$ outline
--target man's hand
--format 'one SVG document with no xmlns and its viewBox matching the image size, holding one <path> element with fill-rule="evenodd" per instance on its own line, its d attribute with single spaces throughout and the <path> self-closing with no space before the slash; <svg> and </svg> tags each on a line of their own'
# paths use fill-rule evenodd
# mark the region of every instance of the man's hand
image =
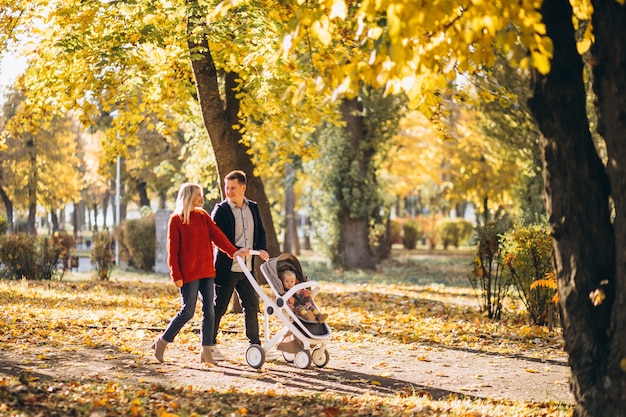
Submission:
<svg viewBox="0 0 626 417">
<path fill-rule="evenodd" d="M 182 280 L 178 280 L 174 281 L 174 285 L 178 288 L 181 288 L 183 285 L 183 280 L 181 279 Z"/>
</svg>

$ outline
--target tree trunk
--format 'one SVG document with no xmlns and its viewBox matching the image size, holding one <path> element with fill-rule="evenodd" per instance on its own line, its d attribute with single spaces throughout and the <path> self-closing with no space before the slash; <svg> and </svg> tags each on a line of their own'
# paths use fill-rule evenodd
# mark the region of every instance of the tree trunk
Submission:
<svg viewBox="0 0 626 417">
<path fill-rule="evenodd" d="M 32 234 L 36 234 L 36 218 L 37 196 L 38 173 L 37 164 L 37 159 L 35 151 L 34 142 L 32 136 L 25 142 L 28 149 L 29 159 L 28 197 L 28 212 L 27 233 Z"/>
<path fill-rule="evenodd" d="M 338 259 L 346 269 L 375 269 L 375 262 L 369 241 L 369 216 L 361 214 L 355 214 L 348 208 L 350 204 L 345 203 L 339 215 L 340 230 Z M 356 158 L 360 176 L 359 180 L 367 181 L 367 174 L 373 153 L 365 152 L 360 149 L 360 145 L 364 140 L 365 129 L 364 124 L 362 103 L 356 99 L 345 99 L 341 105 L 342 117 L 346 124 L 345 130 L 350 144 L 348 152 Z M 357 186 L 354 184 L 346 184 L 350 186 Z"/>
<path fill-rule="evenodd" d="M 13 233 L 14 226 L 13 223 L 13 206 L 12 202 L 7 194 L 4 189 L 0 186 L 0 196 L 4 204 L 7 217 L 8 229 L 9 234 Z"/>
<path fill-rule="evenodd" d="M 255 167 L 248 151 L 248 147 L 241 143 L 241 133 L 233 129 L 232 125 L 239 125 L 238 113 L 240 103 L 236 96 L 239 85 L 237 81 L 237 74 L 228 72 L 224 76 L 225 101 L 220 94 L 217 70 L 215 66 L 207 39 L 203 36 L 198 40 L 198 34 L 205 30 L 206 16 L 188 16 L 187 24 L 188 46 L 192 57 L 191 61 L 198 97 L 205 126 L 209 135 L 215 156 L 220 184 L 224 183 L 224 176 L 234 169 L 243 170 L 247 175 L 248 182 L 246 196 L 258 203 L 261 217 L 265 227 L 269 256 L 276 256 L 281 252 L 274 227 L 269 204 L 261 178 L 256 175 L 254 171 Z M 193 9 L 198 5 L 196 0 L 188 0 L 189 11 Z"/>
<path fill-rule="evenodd" d="M 150 199 L 148 198 L 147 187 L 147 183 L 144 181 L 138 181 L 136 184 L 136 189 L 138 193 L 139 197 L 139 207 L 143 207 L 146 206 L 150 207 Z"/>
<path fill-rule="evenodd" d="M 56 232 L 60 230 L 59 219 L 57 215 L 56 210 L 52 209 L 51 211 L 50 209 L 50 215 L 52 226 L 52 231 L 53 233 Z"/>
<path fill-rule="evenodd" d="M 283 249 L 283 252 L 292 253 L 296 255 L 300 255 L 300 251 L 297 232 L 295 206 L 295 197 L 294 184 L 296 179 L 295 171 L 291 165 L 287 165 L 287 173 L 285 181 L 285 223 Z"/>
<path fill-rule="evenodd" d="M 602 163 L 594 147 L 586 114 L 586 98 L 583 80 L 583 62 L 576 49 L 571 7 L 568 0 L 544 0 L 541 10 L 548 33 L 554 44 L 554 56 L 550 73 L 545 76 L 535 73 L 533 79 L 533 96 L 529 101 L 530 108 L 540 128 L 547 208 L 553 239 L 554 259 L 559 289 L 559 302 L 565 345 L 572 373 L 571 385 L 576 401 L 574 416 L 615 416 L 626 415 L 626 392 L 624 388 L 624 374 L 615 363 L 615 355 L 624 356 L 623 333 L 626 329 L 611 323 L 611 310 L 617 303 L 621 306 L 615 315 L 624 317 L 623 301 L 615 303 L 615 240 L 609 207 L 610 185 Z M 594 306 L 589 297 L 597 289 L 607 295 L 604 301 Z M 623 25 L 615 28 L 606 28 L 612 36 L 623 30 Z M 617 336 L 623 343 L 614 351 L 612 339 Z M 623 96 L 624 89 L 612 92 Z M 623 161 L 625 155 L 619 155 L 618 160 Z"/>
<path fill-rule="evenodd" d="M 598 131 L 603 137 L 607 146 L 608 162 L 606 169 L 611 183 L 611 195 L 614 203 L 615 217 L 613 221 L 614 233 L 615 278 L 607 276 L 610 280 L 609 287 L 616 294 L 606 301 L 613 301 L 605 309 L 610 316 L 608 356 L 606 366 L 606 373 L 603 377 L 599 406 L 604 407 L 605 414 L 626 415 L 626 251 L 626 168 L 623 164 L 626 160 L 626 144 L 624 140 L 626 129 L 626 33 L 626 9 L 616 1 L 592 1 L 594 7 L 593 24 L 596 43 L 592 46 L 594 90 L 597 98 L 596 105 L 596 113 L 598 117 Z M 609 319 L 605 315 L 601 319 Z M 605 245 L 613 242 L 608 240 Z"/>
</svg>

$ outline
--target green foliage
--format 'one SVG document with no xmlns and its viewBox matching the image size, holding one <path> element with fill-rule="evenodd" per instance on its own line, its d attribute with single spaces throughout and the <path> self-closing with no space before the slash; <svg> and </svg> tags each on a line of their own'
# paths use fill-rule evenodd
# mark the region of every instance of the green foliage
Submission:
<svg viewBox="0 0 626 417">
<path fill-rule="evenodd" d="M 501 254 L 502 249 L 500 239 L 500 235 L 505 231 L 506 225 L 504 222 L 491 222 L 477 228 L 477 239 L 476 254 L 473 273 L 468 277 L 473 288 L 479 292 L 479 297 L 481 305 L 481 310 L 491 319 L 499 320 L 501 317 L 503 302 L 507 294 L 510 281 L 504 271 L 504 267 Z"/>
<path fill-rule="evenodd" d="M 7 219 L 4 218 L 0 216 L 0 235 L 3 235 L 7 233 L 9 225 Z"/>
<path fill-rule="evenodd" d="M 554 296 L 554 289 L 544 285 L 532 285 L 538 281 L 543 282 L 553 269 L 552 262 L 552 240 L 546 223 L 536 223 L 527 226 L 517 225 L 502 236 L 502 242 L 506 265 L 512 280 L 517 289 L 520 298 L 527 310 L 531 320 L 534 324 L 545 325 L 552 323 L 553 319 L 550 314 L 553 310 L 550 305 Z"/>
<path fill-rule="evenodd" d="M 419 240 L 422 236 L 422 231 L 420 222 L 413 220 L 409 220 L 402 225 L 403 235 L 403 246 L 407 249 L 415 249 Z"/>
<path fill-rule="evenodd" d="M 91 257 L 91 263 L 95 268 L 97 275 L 100 280 L 108 280 L 110 276 L 112 266 L 114 263 L 114 258 L 111 249 L 113 241 L 113 236 L 107 229 L 102 232 L 94 232 L 93 239 L 93 247 Z"/>
<path fill-rule="evenodd" d="M 58 265 L 62 255 L 66 251 L 65 242 L 59 241 L 55 236 L 51 237 L 47 236 L 38 237 L 27 233 L 18 233 L 16 234 L 0 236 L 0 260 L 4 267 L 0 273 L 3 278 L 14 280 L 22 279 L 23 278 L 33 280 L 51 280 L 57 277 L 59 273 Z"/>
<path fill-rule="evenodd" d="M 473 231 L 473 224 L 465 219 L 457 218 L 455 219 L 445 219 L 438 222 L 437 227 L 440 238 L 441 238 L 444 249 L 446 249 L 451 245 L 457 248 L 463 243 L 467 242 L 470 238 Z"/>
<path fill-rule="evenodd" d="M 129 265 L 145 271 L 151 271 L 155 265 L 156 239 L 156 231 L 155 216 L 151 214 L 139 219 L 132 219 L 123 221 L 120 226 L 118 239 L 119 238 L 120 249 L 127 254 Z"/>
</svg>

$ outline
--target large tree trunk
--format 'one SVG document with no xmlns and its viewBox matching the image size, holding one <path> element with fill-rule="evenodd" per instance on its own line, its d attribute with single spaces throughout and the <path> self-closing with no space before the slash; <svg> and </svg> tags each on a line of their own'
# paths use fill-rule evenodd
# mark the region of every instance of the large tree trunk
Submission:
<svg viewBox="0 0 626 417">
<path fill-rule="evenodd" d="M 220 94 L 217 70 L 214 64 L 209 45 L 205 35 L 198 40 L 198 33 L 203 31 L 206 25 L 206 16 L 189 16 L 187 21 L 188 45 L 192 59 L 192 65 L 198 97 L 205 126 L 209 135 L 217 164 L 219 183 L 223 184 L 224 176 L 234 169 L 243 170 L 247 175 L 248 182 L 246 195 L 258 203 L 262 219 L 266 232 L 268 251 L 271 256 L 277 256 L 280 252 L 277 236 L 274 227 L 269 204 L 261 178 L 255 174 L 254 165 L 248 152 L 248 147 L 241 143 L 241 133 L 231 127 L 240 124 L 238 117 L 239 105 L 239 100 L 236 96 L 239 85 L 237 81 L 237 74 L 228 72 L 224 77 L 225 101 Z M 189 0 L 187 3 L 190 11 L 198 4 L 195 0 Z"/>
<path fill-rule="evenodd" d="M 13 233 L 13 227 L 14 229 L 13 220 L 13 204 L 8 195 L 3 188 L 0 187 L 0 197 L 4 204 L 7 217 L 8 229 L 9 234 Z"/>
<path fill-rule="evenodd" d="M 363 215 L 356 215 L 347 208 L 351 205 L 346 203 L 339 214 L 340 230 L 338 259 L 346 269 L 375 269 L 375 262 L 369 241 L 369 216 Z M 373 153 L 360 151 L 360 145 L 364 140 L 365 129 L 364 124 L 362 103 L 356 99 L 345 99 L 341 105 L 342 117 L 346 124 L 345 130 L 348 136 L 350 155 L 356 158 L 360 175 L 360 180 L 367 181 L 369 166 Z M 350 186 L 355 186 L 355 184 L 344 184 Z"/>
<path fill-rule="evenodd" d="M 536 73 L 533 80 L 534 95 L 528 103 L 542 133 L 542 152 L 546 192 L 547 210 L 554 240 L 553 249 L 559 289 L 559 303 L 565 343 L 571 369 L 571 387 L 576 400 L 574 416 L 613 416 L 626 415 L 626 392 L 624 388 L 624 373 L 619 369 L 620 361 L 615 362 L 616 355 L 623 356 L 624 349 L 623 328 L 623 319 L 611 324 L 611 310 L 617 303 L 621 306 L 614 316 L 624 317 L 623 301 L 615 303 L 615 241 L 609 206 L 610 185 L 602 163 L 593 144 L 585 109 L 586 99 L 583 78 L 583 63 L 576 50 L 571 7 L 568 0 L 544 0 L 541 10 L 548 33 L 554 44 L 554 56 L 550 73 L 545 76 Z M 590 297 L 597 289 L 606 295 L 606 299 L 597 298 L 595 307 Z M 624 30 L 622 26 L 610 29 L 612 37 Z M 621 346 L 616 349 L 611 341 L 617 337 L 622 341 Z M 613 94 L 623 94 L 624 90 L 617 90 Z M 621 162 L 625 160 L 622 154 L 617 160 Z"/>
<path fill-rule="evenodd" d="M 604 407 L 605 415 L 614 410 L 611 415 L 626 415 L 626 200 L 626 143 L 624 136 L 626 128 L 626 8 L 615 0 L 592 1 L 594 9 L 593 24 L 596 43 L 592 48 L 594 89 L 597 98 L 596 105 L 596 112 L 598 116 L 598 131 L 605 139 L 608 157 L 607 171 L 611 184 L 611 191 L 615 212 L 613 224 L 615 235 L 615 279 L 607 278 L 611 280 L 609 288 L 614 289 L 615 297 L 611 295 L 606 310 L 610 317 L 609 333 L 608 338 L 609 348 L 606 366 L 606 373 L 601 380 L 603 397 L 599 399 L 600 406 Z"/>
<path fill-rule="evenodd" d="M 294 186 L 296 178 L 295 170 L 289 163 L 286 168 L 287 172 L 285 180 L 285 220 L 284 233 L 283 252 L 292 253 L 296 255 L 300 255 L 300 250 L 297 231 L 295 207 L 295 193 Z"/>
</svg>

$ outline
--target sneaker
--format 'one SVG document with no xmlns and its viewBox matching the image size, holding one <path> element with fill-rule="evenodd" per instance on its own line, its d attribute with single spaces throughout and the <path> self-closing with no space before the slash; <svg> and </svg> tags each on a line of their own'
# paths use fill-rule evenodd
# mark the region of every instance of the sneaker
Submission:
<svg viewBox="0 0 626 417">
<path fill-rule="evenodd" d="M 211 353 L 214 360 L 218 361 L 222 361 L 226 359 L 224 355 L 220 352 L 219 351 L 215 346 L 211 346 Z"/>
</svg>

